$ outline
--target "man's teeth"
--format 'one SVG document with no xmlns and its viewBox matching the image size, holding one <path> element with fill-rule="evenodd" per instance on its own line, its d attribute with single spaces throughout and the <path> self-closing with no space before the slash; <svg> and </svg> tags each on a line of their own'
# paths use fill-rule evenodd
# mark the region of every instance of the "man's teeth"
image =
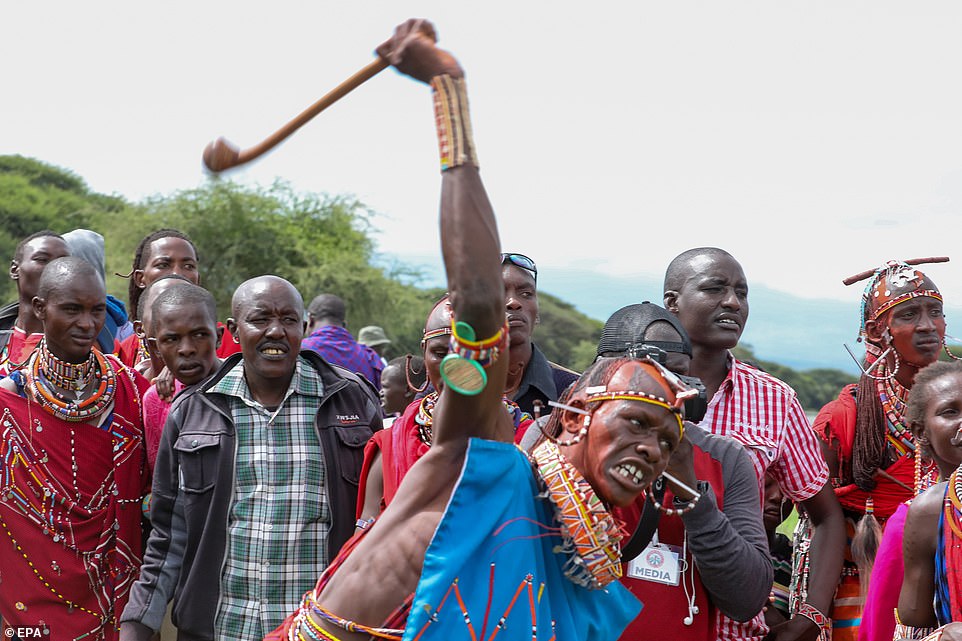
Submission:
<svg viewBox="0 0 962 641">
<path fill-rule="evenodd" d="M 262 350 L 263 353 L 269 355 L 279 355 L 284 353 L 283 350 L 276 348 L 266 348 Z"/>
<path fill-rule="evenodd" d="M 643 479 L 643 472 L 631 464 L 625 464 L 623 465 L 619 465 L 616 469 L 617 473 L 626 478 L 630 478 L 635 484 L 641 484 Z"/>
<path fill-rule="evenodd" d="M 732 324 L 737 325 L 737 322 L 733 320 L 729 319 L 719 319 L 718 322 L 721 323 Z"/>
</svg>

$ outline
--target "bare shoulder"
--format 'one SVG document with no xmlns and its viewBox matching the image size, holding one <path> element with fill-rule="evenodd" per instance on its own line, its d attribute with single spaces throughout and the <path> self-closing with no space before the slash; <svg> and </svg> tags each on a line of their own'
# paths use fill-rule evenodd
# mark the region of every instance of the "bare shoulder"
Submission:
<svg viewBox="0 0 962 641">
<path fill-rule="evenodd" d="M 906 519 L 907 523 L 911 520 L 938 518 L 941 511 L 945 494 L 946 482 L 941 482 L 933 486 L 917 497 L 911 502 Z"/>
</svg>

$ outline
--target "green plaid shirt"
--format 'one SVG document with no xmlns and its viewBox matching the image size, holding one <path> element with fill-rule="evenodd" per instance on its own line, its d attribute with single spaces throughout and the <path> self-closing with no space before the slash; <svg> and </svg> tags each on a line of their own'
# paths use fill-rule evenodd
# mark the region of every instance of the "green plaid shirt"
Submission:
<svg viewBox="0 0 962 641">
<path fill-rule="evenodd" d="M 283 402 L 273 413 L 252 398 L 244 377 L 242 360 L 206 393 L 221 393 L 228 397 L 237 439 L 234 494 L 229 514 L 226 554 L 220 581 L 220 595 L 215 621 L 216 640 L 261 639 L 297 609 L 304 593 L 314 587 L 318 577 L 328 564 L 327 541 L 331 517 L 325 485 L 326 473 L 323 452 L 314 425 L 322 394 L 321 376 L 300 356 L 291 383 Z"/>
</svg>

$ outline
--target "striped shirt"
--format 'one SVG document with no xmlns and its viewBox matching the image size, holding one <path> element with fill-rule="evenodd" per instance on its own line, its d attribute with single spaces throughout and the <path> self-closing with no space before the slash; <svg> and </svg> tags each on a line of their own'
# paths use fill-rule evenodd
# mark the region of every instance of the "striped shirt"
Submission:
<svg viewBox="0 0 962 641">
<path fill-rule="evenodd" d="M 214 625 L 216 640 L 260 639 L 280 624 L 288 614 L 298 608 L 302 595 L 312 588 L 327 564 L 327 540 L 331 518 L 325 486 L 325 468 L 323 452 L 314 424 L 322 393 L 321 376 L 299 356 L 286 397 L 276 409 L 268 409 L 252 398 L 244 377 L 242 360 L 208 391 L 227 395 L 237 435 L 234 494 L 229 513 L 226 553 L 221 576 L 221 592 Z"/>
<path fill-rule="evenodd" d="M 736 359 L 729 354 L 729 373 L 711 400 L 705 416 L 699 425 L 712 433 L 729 436 L 741 442 L 749 451 L 758 480 L 760 500 L 764 493 L 764 479 L 767 471 L 771 470 L 786 497 L 797 502 L 810 498 L 819 492 L 828 480 L 828 469 L 822 457 L 818 442 L 794 390 L 784 382 Z M 761 612 L 749 622 L 739 623 L 725 616 L 719 611 L 717 615 L 718 639 L 761 640 L 768 630 Z"/>
</svg>

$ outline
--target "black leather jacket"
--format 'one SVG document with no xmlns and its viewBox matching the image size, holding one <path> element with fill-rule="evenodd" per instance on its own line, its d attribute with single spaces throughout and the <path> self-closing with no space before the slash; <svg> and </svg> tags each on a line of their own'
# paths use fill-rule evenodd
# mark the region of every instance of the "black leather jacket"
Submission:
<svg viewBox="0 0 962 641">
<path fill-rule="evenodd" d="M 121 621 L 135 621 L 158 631 L 169 599 L 175 599 L 172 619 L 179 632 L 178 640 L 211 639 L 220 591 L 220 577 L 226 549 L 228 515 L 234 490 L 235 434 L 227 399 L 221 394 L 197 393 L 209 389 L 241 359 L 241 354 L 232 355 L 211 378 L 177 395 L 166 422 L 155 467 L 151 511 L 152 528 L 138 581 L 133 586 Z M 364 445 L 381 426 L 381 409 L 374 389 L 366 380 L 328 362 L 312 351 L 301 351 L 301 355 L 321 375 L 323 395 L 315 423 L 327 467 L 327 492 L 332 518 L 328 541 L 329 556 L 332 560 L 355 529 L 357 495 Z"/>
</svg>

